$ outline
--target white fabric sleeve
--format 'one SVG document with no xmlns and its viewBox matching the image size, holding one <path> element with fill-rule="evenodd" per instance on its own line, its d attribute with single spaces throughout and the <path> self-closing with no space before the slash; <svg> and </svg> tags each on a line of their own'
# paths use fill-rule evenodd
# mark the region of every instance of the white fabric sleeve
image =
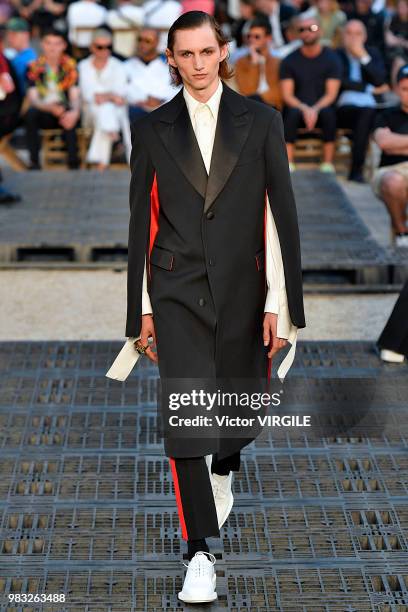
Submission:
<svg viewBox="0 0 408 612">
<path fill-rule="evenodd" d="M 277 373 L 282 383 L 293 362 L 295 356 L 298 328 L 292 324 L 288 307 L 283 264 L 279 238 L 271 209 L 268 196 L 267 197 L 266 247 L 266 279 L 268 288 L 264 312 L 271 312 L 278 315 L 277 326 L 277 337 L 287 339 L 291 346 L 289 351 L 279 367 Z"/>
<path fill-rule="evenodd" d="M 147 314 L 153 314 L 152 308 L 149 295 L 147 288 L 147 278 L 146 263 L 146 259 L 145 257 L 144 272 L 143 276 L 142 293 L 142 315 Z"/>
</svg>

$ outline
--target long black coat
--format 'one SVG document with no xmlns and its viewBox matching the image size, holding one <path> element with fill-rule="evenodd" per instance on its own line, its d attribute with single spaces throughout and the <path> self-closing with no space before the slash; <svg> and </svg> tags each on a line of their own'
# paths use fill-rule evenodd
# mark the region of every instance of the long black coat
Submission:
<svg viewBox="0 0 408 612">
<path fill-rule="evenodd" d="M 281 247 L 289 311 L 293 325 L 305 327 L 303 303 L 300 245 L 296 207 L 291 184 L 280 113 L 265 105 L 241 96 L 223 83 L 210 170 L 207 174 L 181 90 L 167 103 L 132 124 L 130 203 L 126 337 L 139 336 L 141 327 L 143 269 L 146 254 L 149 269 L 148 286 L 153 311 L 161 380 L 184 379 L 180 386 L 190 387 L 193 379 L 213 381 L 227 377 L 256 379 L 267 376 L 269 363 L 262 336 L 262 328 L 266 291 L 265 266 L 265 197 L 268 193 Z M 164 446 L 167 457 L 197 456 L 217 452 L 221 458 L 243 447 L 250 439 L 219 438 L 212 428 L 211 437 L 176 438 L 176 433 L 165 432 Z"/>
</svg>

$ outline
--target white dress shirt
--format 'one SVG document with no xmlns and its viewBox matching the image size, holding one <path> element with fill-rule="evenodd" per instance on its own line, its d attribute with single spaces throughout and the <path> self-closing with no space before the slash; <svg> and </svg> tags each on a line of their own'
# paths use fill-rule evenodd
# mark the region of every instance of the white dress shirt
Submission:
<svg viewBox="0 0 408 612">
<path fill-rule="evenodd" d="M 298 328 L 292 324 L 289 313 L 286 293 L 284 271 L 278 234 L 269 203 L 269 198 L 267 198 L 266 256 L 266 268 L 267 294 L 264 311 L 278 314 L 277 331 L 277 337 L 288 339 L 291 344 L 291 348 L 279 368 L 277 373 L 282 382 L 294 359 Z M 205 104 L 197 100 L 183 87 L 183 93 L 189 114 L 207 172 L 209 172 L 216 127 L 219 106 L 222 93 L 222 81 L 220 80 L 216 90 Z M 145 262 L 142 299 L 142 314 L 153 313 L 147 289 L 146 261 Z"/>
<path fill-rule="evenodd" d="M 178 91 L 180 87 L 172 85 L 168 65 L 160 55 L 147 63 L 143 62 L 140 58 L 136 56 L 129 59 L 124 62 L 124 66 L 128 80 L 126 97 L 130 105 L 137 105 L 144 102 L 151 96 L 166 101 L 170 100 Z"/>
<path fill-rule="evenodd" d="M 70 4 L 67 10 L 68 38 L 71 43 L 81 48 L 89 47 L 92 41 L 92 29 L 96 28 L 103 25 L 106 19 L 107 13 L 107 9 L 96 2 L 85 0 L 79 0 Z M 89 31 L 76 32 L 77 27 L 89 28 Z"/>
</svg>

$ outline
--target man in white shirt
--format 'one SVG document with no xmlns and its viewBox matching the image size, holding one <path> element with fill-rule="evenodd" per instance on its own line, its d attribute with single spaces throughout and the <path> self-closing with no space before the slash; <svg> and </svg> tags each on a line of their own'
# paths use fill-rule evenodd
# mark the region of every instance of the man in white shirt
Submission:
<svg viewBox="0 0 408 612">
<path fill-rule="evenodd" d="M 115 8 L 108 11 L 106 22 L 113 32 L 113 44 L 114 52 L 126 58 L 130 57 L 134 54 L 136 39 L 135 28 L 141 27 L 143 23 L 143 7 L 134 5 L 132 0 L 119 0 Z"/>
<path fill-rule="evenodd" d="M 137 45 L 137 55 L 124 63 L 128 81 L 127 88 L 127 100 L 129 104 L 129 115 L 131 121 L 144 114 L 150 112 L 169 100 L 177 93 L 178 89 L 172 85 L 167 64 L 159 54 L 157 48 L 159 37 L 157 30 L 150 28 L 143 28 L 139 33 Z"/>
<path fill-rule="evenodd" d="M 184 87 L 172 100 L 132 124 L 132 140 L 128 261 L 128 301 L 126 335 L 135 339 L 137 349 L 158 364 L 162 386 L 161 405 L 165 411 L 169 387 L 189 392 L 211 389 L 226 378 L 240 381 L 249 378 L 258 384 L 270 368 L 270 360 L 289 340 L 293 342 L 289 362 L 293 357 L 297 328 L 305 327 L 298 225 L 280 114 L 268 106 L 237 94 L 224 83 L 232 75 L 226 60 L 228 51 L 227 40 L 212 16 L 197 10 L 182 15 L 169 30 L 167 54 L 173 80 Z M 233 502 L 231 486 L 232 473 L 240 468 L 240 450 L 253 436 L 224 438 L 217 428 L 209 433 L 171 431 L 164 421 L 164 448 L 170 461 L 183 540 L 187 540 L 189 565 L 179 599 L 191 603 L 211 602 L 217 598 L 214 568 L 215 558 L 210 552 L 205 537 L 220 536 L 219 530 L 229 515 Z M 194 401 L 187 401 L 186 414 L 194 416 Z M 234 414 L 240 414 L 241 406 L 234 402 Z"/>
<path fill-rule="evenodd" d="M 166 31 L 179 16 L 182 12 L 181 2 L 177 0 L 146 0 L 143 5 L 144 15 L 144 23 L 146 26 L 163 30 L 159 40 L 159 51 L 164 52 L 166 45 Z"/>
<path fill-rule="evenodd" d="M 128 161 L 130 157 L 131 142 L 126 97 L 126 75 L 123 63 L 111 55 L 112 43 L 112 36 L 107 30 L 99 29 L 94 32 L 91 47 L 91 55 L 78 63 L 80 92 L 83 104 L 82 108 L 83 122 L 84 127 L 93 127 L 93 133 L 87 156 L 87 162 L 97 164 L 99 170 L 104 171 L 110 163 L 112 145 L 119 137 L 120 131 L 122 134 Z"/>
<path fill-rule="evenodd" d="M 71 44 L 85 51 L 88 49 L 92 41 L 92 30 L 101 26 L 104 24 L 107 16 L 107 11 L 105 7 L 100 5 L 97 0 L 78 0 L 69 4 L 66 18 L 68 26 L 68 37 Z M 77 31 L 77 28 L 89 28 L 89 30 L 81 31 Z"/>
</svg>

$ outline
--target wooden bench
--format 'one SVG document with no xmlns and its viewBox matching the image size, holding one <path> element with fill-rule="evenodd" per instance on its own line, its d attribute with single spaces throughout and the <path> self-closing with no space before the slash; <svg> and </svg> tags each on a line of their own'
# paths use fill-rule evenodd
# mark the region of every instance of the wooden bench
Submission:
<svg viewBox="0 0 408 612">
<path fill-rule="evenodd" d="M 23 171 L 27 169 L 27 167 L 23 160 L 20 158 L 14 149 L 10 144 L 10 140 L 12 136 L 12 133 L 4 136 L 0 139 L 0 156 L 2 156 L 13 170 L 19 171 Z"/>
<path fill-rule="evenodd" d="M 59 169 L 67 167 L 67 154 L 66 145 L 63 136 L 63 130 L 59 128 L 54 129 L 44 129 L 40 131 L 42 139 L 42 155 L 43 161 L 42 165 L 44 169 Z M 85 167 L 86 163 L 86 154 L 88 149 L 92 131 L 87 128 L 77 128 L 76 132 L 77 136 L 78 154 L 81 167 Z"/>
<path fill-rule="evenodd" d="M 40 131 L 42 139 L 42 167 L 45 169 L 65 169 L 67 166 L 67 152 L 62 129 L 58 128 L 54 129 L 44 129 Z M 76 131 L 77 135 L 78 155 L 81 168 L 89 168 L 93 165 L 86 161 L 86 156 L 89 146 L 92 134 L 92 129 L 79 127 Z M 109 166 L 110 169 L 122 169 L 128 167 L 127 163 L 112 162 Z"/>
<path fill-rule="evenodd" d="M 301 127 L 298 131 L 299 136 L 295 143 L 295 163 L 302 168 L 316 168 L 322 161 L 323 150 L 322 131 L 318 127 L 311 131 Z M 334 164 L 337 172 L 342 173 L 347 173 L 350 165 L 351 153 L 350 139 L 347 137 L 352 134 L 352 130 L 348 129 L 336 129 L 336 136 Z"/>
</svg>

